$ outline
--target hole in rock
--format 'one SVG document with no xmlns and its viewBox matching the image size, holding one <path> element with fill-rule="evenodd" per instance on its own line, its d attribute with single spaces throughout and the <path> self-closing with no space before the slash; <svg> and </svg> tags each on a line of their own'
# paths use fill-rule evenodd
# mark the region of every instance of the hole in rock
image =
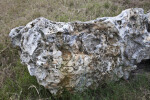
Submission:
<svg viewBox="0 0 150 100">
<path fill-rule="evenodd" d="M 137 69 L 136 69 L 131 72 L 131 76 L 130 79 L 136 78 L 134 79 L 136 79 L 138 75 L 142 75 L 150 73 L 150 59 L 145 59 L 147 60 L 142 60 L 141 62 L 137 64 Z"/>
<path fill-rule="evenodd" d="M 123 23 L 121 22 L 123 21 L 119 20 L 116 22 L 120 25 Z"/>
<path fill-rule="evenodd" d="M 135 16 L 131 16 L 130 19 L 132 21 L 136 21 L 136 17 Z"/>
<path fill-rule="evenodd" d="M 148 23 L 147 26 L 147 31 L 150 32 L 150 23 Z"/>
<path fill-rule="evenodd" d="M 145 71 L 150 71 L 150 59 L 146 59 L 144 60 L 143 60 L 139 63 L 137 65 L 137 70 L 143 69 Z"/>
</svg>

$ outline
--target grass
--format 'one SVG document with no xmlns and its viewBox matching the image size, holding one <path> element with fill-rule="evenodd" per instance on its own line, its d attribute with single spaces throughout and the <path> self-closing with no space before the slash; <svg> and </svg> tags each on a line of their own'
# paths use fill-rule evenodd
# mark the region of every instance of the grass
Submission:
<svg viewBox="0 0 150 100">
<path fill-rule="evenodd" d="M 4 87 L 1 88 L 0 95 L 2 96 L 1 99 L 4 100 L 12 99 L 13 100 L 24 100 L 33 99 L 33 100 L 37 99 L 60 100 L 143 100 L 149 100 L 150 98 L 150 86 L 149 82 L 150 82 L 149 76 L 145 75 L 138 75 L 136 79 L 132 79 L 127 81 L 121 80 L 117 82 L 108 82 L 102 85 L 96 89 L 94 90 L 89 90 L 91 89 L 86 90 L 82 93 L 75 93 L 73 94 L 65 90 L 64 91 L 61 96 L 57 96 L 57 97 L 50 94 L 48 90 L 47 90 L 43 87 L 37 84 L 35 77 L 31 77 L 26 69 L 24 67 L 24 71 L 20 71 L 20 69 L 19 67 L 23 66 L 19 62 L 18 67 L 19 68 L 11 69 L 17 71 L 19 76 L 15 76 L 13 79 L 9 78 L 6 79 Z M 24 74 L 22 75 L 20 77 L 20 74 Z"/>
<path fill-rule="evenodd" d="M 76 93 L 72 94 L 65 90 L 62 95 L 63 96 L 58 97 L 51 95 L 48 90 L 38 84 L 35 77 L 30 76 L 28 72 L 26 67 L 20 63 L 18 52 L 20 48 L 13 48 L 10 43 L 10 39 L 9 39 L 8 35 L 11 29 L 18 26 L 26 25 L 30 21 L 38 17 L 42 16 L 48 19 L 55 21 L 61 21 L 65 22 L 78 20 L 81 21 L 86 21 L 94 19 L 98 17 L 111 16 L 115 16 L 119 14 L 123 9 L 134 7 L 140 7 L 145 9 L 145 12 L 150 10 L 150 0 L 135 0 L 136 2 L 129 0 L 0 0 L 0 100 L 20 100 L 42 99 L 57 100 L 96 100 L 100 99 L 105 100 L 134 100 L 149 99 L 149 90 L 150 86 L 149 83 L 149 79 L 147 75 L 140 75 L 134 80 L 125 81 L 121 80 L 117 82 L 108 82 L 104 84 L 95 90 L 87 90 L 82 93 Z"/>
</svg>

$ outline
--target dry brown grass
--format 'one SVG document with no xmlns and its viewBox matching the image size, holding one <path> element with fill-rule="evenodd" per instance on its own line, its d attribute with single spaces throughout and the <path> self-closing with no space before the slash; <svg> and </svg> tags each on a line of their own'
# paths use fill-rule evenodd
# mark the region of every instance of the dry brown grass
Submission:
<svg viewBox="0 0 150 100">
<path fill-rule="evenodd" d="M 9 31 L 13 28 L 17 26 L 24 25 L 28 22 L 38 17 L 42 16 L 54 21 L 70 21 L 79 20 L 84 21 L 94 19 L 98 17 L 107 16 L 113 16 L 118 14 L 124 9 L 134 7 L 141 7 L 145 9 L 145 10 L 149 10 L 150 8 L 150 0 L 0 0 L 0 42 L 6 42 L 6 40 L 9 40 L 8 35 Z"/>
</svg>

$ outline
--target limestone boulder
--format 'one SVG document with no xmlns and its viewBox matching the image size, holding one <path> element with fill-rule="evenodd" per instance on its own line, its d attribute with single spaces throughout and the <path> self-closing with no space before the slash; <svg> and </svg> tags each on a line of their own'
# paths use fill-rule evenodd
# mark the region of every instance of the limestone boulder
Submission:
<svg viewBox="0 0 150 100">
<path fill-rule="evenodd" d="M 36 19 L 30 22 L 25 26 L 15 27 L 17 28 L 12 29 L 9 35 L 12 41 L 13 45 L 20 47 L 21 52 L 20 57 L 22 63 L 26 64 L 29 72 L 31 76 L 36 76 L 38 83 L 48 89 L 54 94 L 61 93 L 64 87 L 70 91 L 82 91 L 85 89 L 92 87 L 96 88 L 99 84 L 106 80 L 116 80 L 120 78 L 128 79 L 129 75 L 132 70 L 136 69 L 136 64 L 146 59 L 150 59 L 150 13 L 144 14 L 143 9 L 139 8 L 133 8 L 122 11 L 122 13 L 117 16 L 113 17 L 105 17 L 85 22 L 75 21 L 77 22 L 54 22 L 42 17 Z"/>
</svg>

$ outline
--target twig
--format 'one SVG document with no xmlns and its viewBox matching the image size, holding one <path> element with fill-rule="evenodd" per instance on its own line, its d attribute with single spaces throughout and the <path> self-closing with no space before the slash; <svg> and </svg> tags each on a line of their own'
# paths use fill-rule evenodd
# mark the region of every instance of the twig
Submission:
<svg viewBox="0 0 150 100">
<path fill-rule="evenodd" d="M 5 51 L 5 50 L 9 48 L 10 44 L 8 44 L 6 48 L 4 48 L 1 52 L 0 50 L 0 54 Z"/>
<path fill-rule="evenodd" d="M 40 94 L 38 90 L 35 85 L 31 85 L 28 89 L 32 88 L 36 88 L 35 89 L 40 99 Z"/>
</svg>

